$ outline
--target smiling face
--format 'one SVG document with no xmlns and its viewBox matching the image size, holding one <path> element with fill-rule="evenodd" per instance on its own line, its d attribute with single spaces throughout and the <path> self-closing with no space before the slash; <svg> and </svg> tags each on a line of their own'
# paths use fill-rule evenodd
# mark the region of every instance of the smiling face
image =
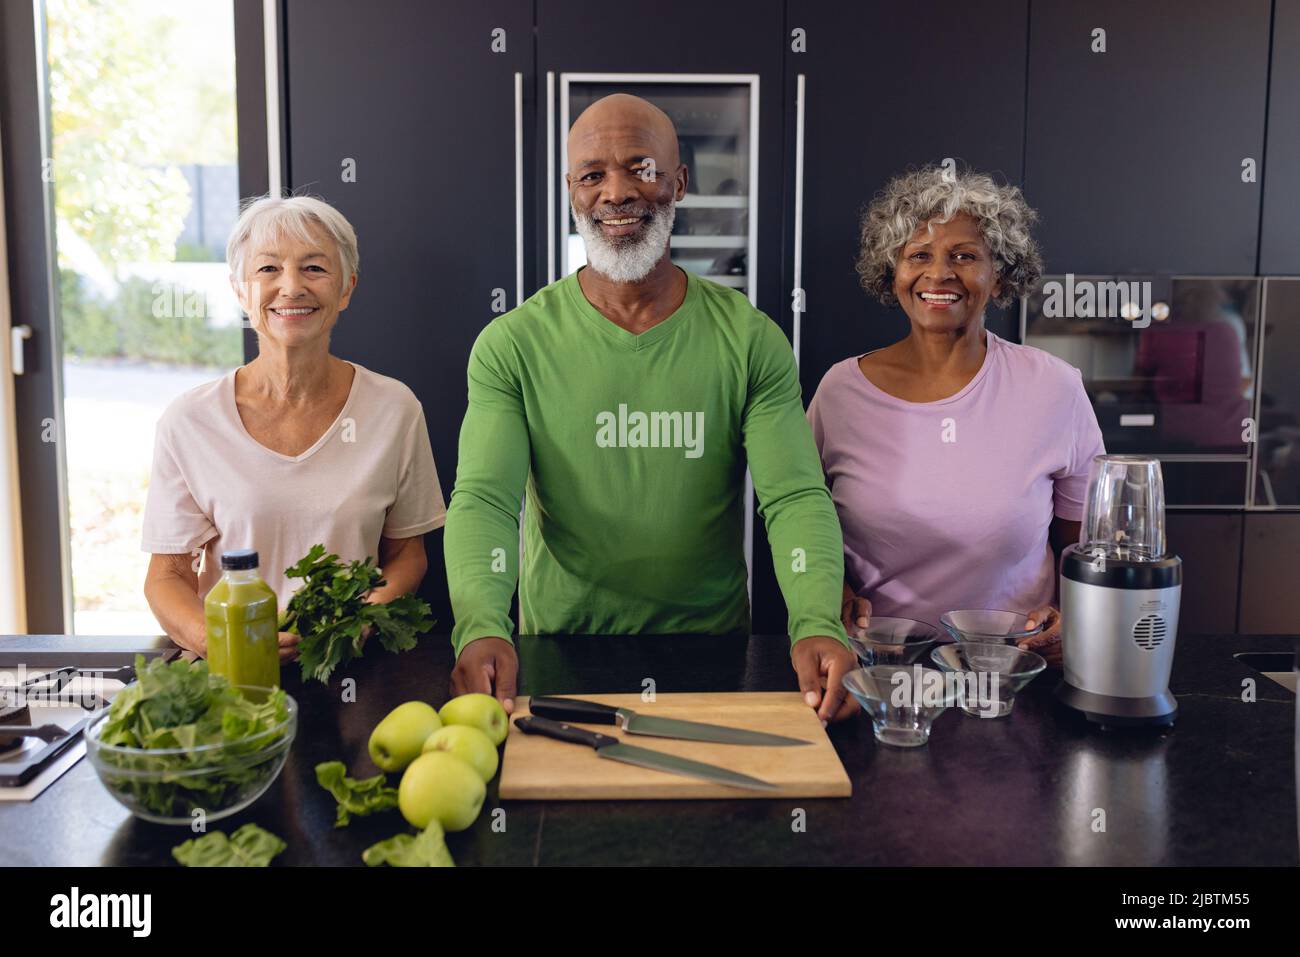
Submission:
<svg viewBox="0 0 1300 957">
<path fill-rule="evenodd" d="M 344 280 L 337 246 L 322 227 L 314 227 L 309 240 L 287 231 L 253 240 L 242 261 L 243 276 L 232 277 L 232 284 L 259 337 L 265 337 L 285 346 L 300 346 L 329 335 L 341 312 L 347 307 L 356 279 L 354 275 Z"/>
<path fill-rule="evenodd" d="M 948 223 L 933 223 L 931 232 L 924 225 L 916 231 L 903 248 L 895 265 L 894 292 L 913 324 L 924 330 L 943 331 L 960 329 L 980 321 L 989 300 L 1001 293 L 997 264 L 973 217 L 961 212 Z"/>
<path fill-rule="evenodd" d="M 579 118 L 569 133 L 567 182 L 576 227 L 585 240 L 590 266 L 614 281 L 635 282 L 647 275 L 667 250 L 677 201 L 685 196 L 688 172 L 679 162 L 675 130 L 666 115 L 647 102 L 631 96 L 616 94 L 591 105 Z"/>
</svg>

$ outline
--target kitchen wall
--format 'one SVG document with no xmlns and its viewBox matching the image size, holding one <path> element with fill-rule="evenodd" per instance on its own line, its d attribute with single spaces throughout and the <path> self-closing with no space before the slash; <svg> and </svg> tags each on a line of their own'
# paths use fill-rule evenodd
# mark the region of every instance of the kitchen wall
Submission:
<svg viewBox="0 0 1300 957">
<path fill-rule="evenodd" d="M 853 271 L 859 209 L 889 177 L 911 165 L 954 159 L 1021 184 L 1043 218 L 1039 232 L 1049 271 L 1063 274 L 1300 276 L 1300 54 L 1300 0 L 1147 0 L 934 2 L 919 11 L 896 4 L 785 0 L 656 3 L 653 18 L 544 0 L 453 0 L 436 4 L 399 0 L 368 3 L 363 17 L 347 0 L 284 0 L 285 183 L 321 194 L 352 218 L 361 240 L 365 277 L 335 338 L 340 354 L 408 383 L 424 403 L 439 472 L 450 493 L 465 399 L 464 367 L 473 338 L 493 316 L 496 289 L 514 305 L 520 268 L 526 296 L 547 275 L 547 130 L 561 139 L 547 76 L 578 72 L 755 74 L 759 77 L 756 301 L 794 340 L 794 249 L 800 243 L 806 307 L 797 322 L 805 400 L 834 361 L 891 343 L 907 333 L 905 316 L 867 301 Z M 1300 631 L 1300 606 L 1282 603 L 1284 575 L 1300 561 L 1300 510 L 1247 511 L 1245 495 L 1237 507 L 1172 512 L 1170 544 L 1186 558 L 1183 632 Z M 785 614 L 758 522 L 753 575 L 756 631 L 783 631 Z M 1286 349 L 1265 359 L 1279 385 L 1272 398 L 1300 412 L 1291 384 L 1300 380 L 1300 353 Z M 450 617 L 438 532 L 423 593 L 443 623 Z M 1264 318 L 1264 343 L 1287 341 L 1300 316 L 1280 313 Z M 1019 336 L 1018 309 L 991 313 L 989 327 L 1010 339 Z M 795 178 L 800 76 L 803 83 L 803 176 Z M 522 262 L 516 256 L 515 212 L 524 207 Z M 341 163 L 355 160 L 355 182 L 340 178 Z M 516 148 L 522 165 L 522 195 L 515 190 Z M 493 30 L 503 30 L 504 50 L 488 45 Z M 794 234 L 797 203 L 803 232 Z"/>
</svg>

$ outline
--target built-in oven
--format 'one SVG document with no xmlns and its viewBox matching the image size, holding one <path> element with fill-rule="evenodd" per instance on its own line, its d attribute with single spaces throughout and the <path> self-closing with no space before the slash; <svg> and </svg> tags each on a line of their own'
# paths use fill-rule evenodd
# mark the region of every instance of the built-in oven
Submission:
<svg viewBox="0 0 1300 957">
<path fill-rule="evenodd" d="M 1262 280 L 1251 277 L 1070 276 L 1045 276 L 1033 293 L 1022 301 L 1022 342 L 1050 352 L 1079 369 L 1110 453 L 1155 454 L 1161 458 L 1169 507 L 1246 507 L 1249 503 L 1252 459 L 1260 433 L 1256 416 Z"/>
</svg>

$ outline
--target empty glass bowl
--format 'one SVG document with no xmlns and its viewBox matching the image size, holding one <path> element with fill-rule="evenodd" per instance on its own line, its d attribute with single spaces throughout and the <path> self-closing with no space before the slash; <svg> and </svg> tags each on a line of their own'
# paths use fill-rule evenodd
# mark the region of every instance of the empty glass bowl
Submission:
<svg viewBox="0 0 1300 957">
<path fill-rule="evenodd" d="M 876 740 L 884 744 L 899 747 L 917 747 L 927 743 L 934 720 L 944 711 L 956 703 L 957 683 L 946 679 L 943 672 L 919 666 L 873 665 L 848 673 L 844 679 L 844 685 L 871 719 Z"/>
<path fill-rule="evenodd" d="M 994 642 L 1015 644 L 1024 639 L 1038 634 L 1042 629 L 1041 623 L 1032 628 L 1027 627 L 1028 614 L 1002 610 L 987 610 L 964 610 L 948 611 L 941 616 L 940 623 L 957 641 Z"/>
<path fill-rule="evenodd" d="M 851 627 L 849 638 L 863 667 L 875 665 L 909 665 L 916 661 L 937 642 L 942 639 L 943 633 L 935 626 L 928 623 L 905 618 L 872 616 L 866 628 Z"/>
<path fill-rule="evenodd" d="M 964 641 L 935 648 L 931 653 L 932 660 L 943 671 L 962 675 L 958 691 L 958 705 L 964 713 L 979 717 L 997 718 L 1009 715 L 1014 707 L 1015 695 L 1045 668 L 1045 659 L 1034 653 L 1005 643 Z"/>
</svg>

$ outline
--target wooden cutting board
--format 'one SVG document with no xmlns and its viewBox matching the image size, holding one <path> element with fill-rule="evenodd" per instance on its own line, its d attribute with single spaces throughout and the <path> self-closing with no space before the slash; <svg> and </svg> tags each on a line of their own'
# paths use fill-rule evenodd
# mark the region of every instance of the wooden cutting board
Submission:
<svg viewBox="0 0 1300 957">
<path fill-rule="evenodd" d="M 570 696 L 631 709 L 642 715 L 683 719 L 779 734 L 812 742 L 803 746 L 769 747 L 729 745 L 626 734 L 616 725 L 580 725 L 631 744 L 703 762 L 763 779 L 779 786 L 779 790 L 761 791 L 729 787 L 702 780 L 643 768 L 599 756 L 594 749 L 521 732 L 513 723 L 513 718 L 530 714 L 527 696 L 517 697 L 504 753 L 499 792 L 501 799 L 567 800 L 846 797 L 851 794 L 851 783 L 817 716 L 797 692 L 768 693 L 705 693 L 659 694 L 654 702 L 644 702 L 639 694 L 587 694 Z"/>
</svg>

